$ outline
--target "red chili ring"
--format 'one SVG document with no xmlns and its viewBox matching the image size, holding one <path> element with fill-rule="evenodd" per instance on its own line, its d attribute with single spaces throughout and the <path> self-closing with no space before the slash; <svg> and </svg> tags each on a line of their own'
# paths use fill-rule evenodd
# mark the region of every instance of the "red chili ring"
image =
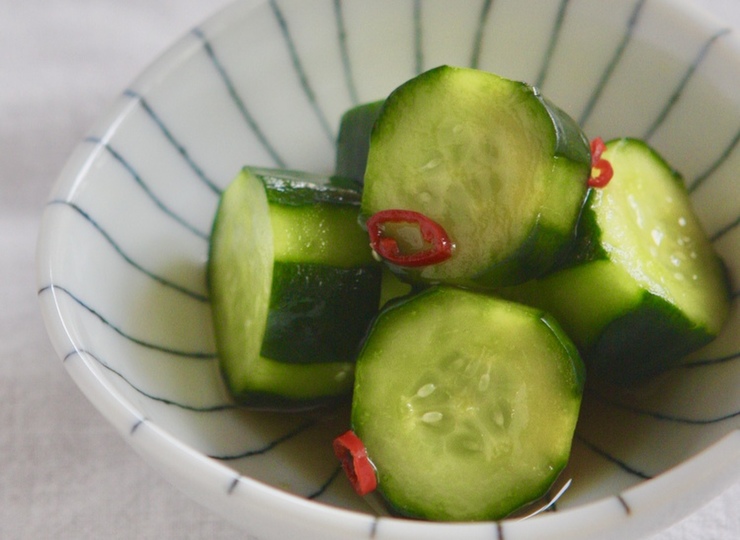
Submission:
<svg viewBox="0 0 740 540">
<path fill-rule="evenodd" d="M 377 488 L 377 478 L 375 469 L 367 455 L 367 451 L 363 443 L 351 429 L 333 441 L 333 449 L 336 456 L 340 461 L 347 476 L 356 492 L 361 496 L 367 495 Z"/>
<path fill-rule="evenodd" d="M 613 176 L 613 169 L 609 161 L 604 159 L 600 159 L 592 165 L 592 169 L 596 169 L 600 171 L 596 177 L 592 176 L 589 178 L 588 185 L 591 187 L 602 188 L 607 185 Z"/>
<path fill-rule="evenodd" d="M 452 256 L 453 244 L 444 228 L 439 224 L 421 213 L 409 210 L 397 209 L 388 209 L 373 214 L 366 223 L 372 247 L 378 255 L 392 263 L 400 266 L 413 267 L 425 266 L 439 263 Z M 433 246 L 427 250 L 409 254 L 402 254 L 395 238 L 385 235 L 383 226 L 387 223 L 412 223 L 418 225 L 423 240 Z"/>
<path fill-rule="evenodd" d="M 590 145 L 591 153 L 591 163 L 592 173 L 589 178 L 587 183 L 589 187 L 604 188 L 613 177 L 613 168 L 610 162 L 601 157 L 606 148 L 606 145 L 601 137 L 597 137 L 591 141 Z M 593 177 L 593 169 L 599 170 L 599 174 Z"/>
<path fill-rule="evenodd" d="M 606 148 L 606 145 L 601 137 L 597 137 L 591 141 L 590 145 L 591 153 L 591 158 L 592 164 L 599 160 L 603 152 Z"/>
</svg>

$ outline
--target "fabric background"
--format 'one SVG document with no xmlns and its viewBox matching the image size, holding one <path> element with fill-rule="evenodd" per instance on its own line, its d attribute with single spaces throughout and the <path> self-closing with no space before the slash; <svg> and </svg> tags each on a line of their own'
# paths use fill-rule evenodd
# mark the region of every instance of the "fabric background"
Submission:
<svg viewBox="0 0 740 540">
<path fill-rule="evenodd" d="M 127 539 L 131 538 L 184 539 L 244 539 L 246 535 L 180 493 L 157 475 L 94 410 L 64 371 L 45 334 L 37 304 L 34 273 L 35 242 L 42 208 L 49 190 L 72 149 L 123 88 L 165 48 L 199 22 L 228 2 L 219 0 L 0 0 L 0 539 Z M 735 486 L 691 516 L 651 540 L 726 540 L 740 538 L 740 485 Z M 707 6 L 740 32 L 740 0 L 692 0 Z"/>
</svg>

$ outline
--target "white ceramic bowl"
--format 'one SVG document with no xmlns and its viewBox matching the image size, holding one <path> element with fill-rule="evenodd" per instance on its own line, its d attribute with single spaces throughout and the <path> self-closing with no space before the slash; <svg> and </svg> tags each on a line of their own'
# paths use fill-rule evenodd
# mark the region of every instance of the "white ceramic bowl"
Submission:
<svg viewBox="0 0 740 540">
<path fill-rule="evenodd" d="M 740 314 L 738 298 L 740 267 L 740 143 L 740 42 L 718 22 L 675 0 L 581 2 L 530 0 L 464 1 L 240 0 L 184 37 L 126 90 L 109 113 L 78 146 L 50 196 L 39 239 L 38 280 L 40 303 L 55 349 L 79 387 L 141 455 L 174 484 L 261 539 L 431 539 L 638 538 L 667 526 L 740 479 Z M 333 422 L 239 410 L 230 404 L 218 374 L 204 274 L 210 226 L 219 194 L 245 163 L 331 173 L 339 116 L 353 104 L 378 99 L 420 71 L 445 63 L 478 67 L 532 83 L 583 124 L 590 137 L 636 136 L 648 139 L 686 178 L 696 210 L 733 275 L 733 310 L 727 329 L 714 344 L 647 386 L 617 402 L 592 395 L 585 404 L 567 477 L 573 482 L 552 510 L 526 520 L 467 524 L 433 524 L 379 516 L 354 496 L 338 469 L 327 442 L 345 428 L 344 412 Z"/>
</svg>

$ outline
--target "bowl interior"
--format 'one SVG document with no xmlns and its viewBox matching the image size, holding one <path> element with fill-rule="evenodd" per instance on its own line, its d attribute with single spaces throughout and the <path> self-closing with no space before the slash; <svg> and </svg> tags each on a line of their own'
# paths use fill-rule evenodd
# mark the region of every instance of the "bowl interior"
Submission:
<svg viewBox="0 0 740 540">
<path fill-rule="evenodd" d="M 737 277 L 740 272 L 740 191 L 735 173 L 740 166 L 740 102 L 735 81 L 740 80 L 740 50 L 737 39 L 719 23 L 699 16 L 688 6 L 667 1 L 590 2 L 500 0 L 474 2 L 241 0 L 187 35 L 125 91 L 110 112 L 80 145 L 60 177 L 46 208 L 39 246 L 39 297 L 53 343 L 80 386 L 124 434 L 135 433 L 138 417 L 168 436 L 160 446 L 173 453 L 194 451 L 246 476 L 293 495 L 368 514 L 375 512 L 355 496 L 339 472 L 328 442 L 347 427 L 347 410 L 336 411 L 332 418 L 245 411 L 234 407 L 222 385 L 215 356 L 205 274 L 209 233 L 219 195 L 244 164 L 331 173 L 339 118 L 350 106 L 385 97 L 395 86 L 422 71 L 441 64 L 473 66 L 533 84 L 582 124 L 589 137 L 633 136 L 646 139 L 684 176 L 699 217 L 729 269 L 733 286 L 732 316 L 720 339 L 645 386 L 618 395 L 588 394 L 565 478 L 573 480 L 555 506 L 559 511 L 613 496 L 672 469 L 740 427 L 740 322 Z"/>
</svg>

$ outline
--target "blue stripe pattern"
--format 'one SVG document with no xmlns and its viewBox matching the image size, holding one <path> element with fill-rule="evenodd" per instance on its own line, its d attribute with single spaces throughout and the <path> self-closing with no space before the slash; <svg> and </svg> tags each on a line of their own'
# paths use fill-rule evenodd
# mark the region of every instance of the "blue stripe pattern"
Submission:
<svg viewBox="0 0 740 540">
<path fill-rule="evenodd" d="M 561 0 L 551 34 L 547 49 L 543 59 L 540 71 L 534 82 L 534 86 L 541 88 L 544 86 L 551 63 L 554 52 L 556 48 L 561 33 L 567 10 L 570 0 Z"/>
<path fill-rule="evenodd" d="M 148 182 L 145 181 L 131 163 L 108 142 L 106 142 L 99 138 L 91 136 L 84 140 L 101 146 L 127 171 L 135 182 L 146 194 L 157 207 L 166 215 L 171 218 L 198 237 L 204 240 L 208 240 L 210 236 L 208 232 L 200 230 L 188 221 L 186 217 L 180 215 L 169 207 L 167 203 L 152 190 Z"/>
<path fill-rule="evenodd" d="M 209 455 L 209 457 L 223 461 L 228 461 L 241 459 L 266 454 L 282 443 L 290 440 L 305 432 L 316 425 L 316 421 L 307 421 L 277 438 L 272 440 L 264 446 L 255 449 L 245 450 L 236 454 L 224 455 Z"/>
<path fill-rule="evenodd" d="M 632 38 L 635 27 L 637 25 L 641 12 L 646 0 L 638 0 L 628 21 L 627 26 L 622 39 L 615 50 L 586 104 L 584 109 L 579 118 L 580 125 L 586 125 L 596 105 L 607 86 L 615 70 Z"/>
<path fill-rule="evenodd" d="M 62 292 L 71 299 L 79 306 L 97 319 L 106 326 L 122 337 L 137 345 L 154 350 L 177 356 L 196 359 L 215 359 L 217 354 L 213 351 L 193 351 L 175 348 L 146 340 L 135 336 L 131 334 L 124 329 L 110 321 L 105 315 L 85 302 L 72 292 L 63 286 L 55 284 L 40 288 L 38 294 Z"/>
<path fill-rule="evenodd" d="M 471 58 L 469 66 L 473 68 L 479 68 L 481 51 L 484 45 L 483 40 L 486 27 L 489 21 L 493 0 L 484 0 L 482 7 L 478 25 L 475 33 Z"/>
<path fill-rule="evenodd" d="M 342 0 L 334 0 L 334 11 L 337 29 L 338 46 L 341 54 L 344 78 L 351 100 L 352 107 L 359 104 L 359 99 L 353 74 L 353 71 L 347 44 L 347 34 L 342 7 Z"/>
<path fill-rule="evenodd" d="M 115 375 L 142 396 L 154 401 L 188 411 L 202 413 L 210 413 L 236 409 L 238 407 L 232 403 L 220 403 L 207 406 L 193 405 L 149 393 L 139 388 L 126 376 L 121 372 L 113 367 L 107 362 L 103 360 L 88 350 L 75 350 L 64 356 L 63 361 L 65 362 L 74 357 L 81 356 L 89 357 L 94 359 L 96 363 Z"/>
<path fill-rule="evenodd" d="M 243 97 L 247 95 L 233 76 L 241 66 L 228 63 L 223 52 L 229 46 L 228 33 L 240 31 L 231 26 L 212 35 L 208 24 L 193 30 L 191 36 L 201 44 L 191 56 L 205 58 L 210 71 L 201 71 L 201 76 L 216 78 L 224 96 L 211 96 L 215 100 L 225 99 L 277 167 L 301 169 L 301 164 L 288 162 L 282 141 L 266 135 L 270 114 Z M 277 24 L 279 32 L 275 44 L 288 52 L 289 64 L 274 67 L 290 75 L 284 77 L 304 99 L 317 122 L 323 137 L 334 143 L 338 121 L 337 112 L 322 108 L 316 92 L 319 75 L 312 73 L 289 21 L 300 21 L 301 2 L 269 0 L 251 15 Z M 126 231 L 106 229 L 72 188 L 69 193 L 56 194 L 48 206 L 62 207 L 84 222 L 112 248 L 106 257 L 115 257 L 159 287 L 165 287 L 196 302 L 207 303 L 207 295 L 187 287 L 124 250 L 118 237 Z M 349 15 L 358 0 L 325 0 L 334 16 L 319 32 L 338 53 L 339 84 L 349 97 L 347 107 L 358 104 L 362 92 L 356 72 L 357 56 L 367 52 L 349 46 L 363 24 Z M 194 244 L 206 245 L 210 234 L 196 226 L 193 217 L 174 210 L 177 193 L 158 195 L 153 188 L 158 178 L 148 175 L 148 168 L 118 149 L 115 130 L 109 135 L 86 138 L 121 166 L 159 212 L 192 234 Z M 105 312 L 114 306 L 92 307 L 79 292 L 66 287 L 61 276 L 54 275 L 53 281 L 39 288 L 39 297 L 65 295 L 80 312 L 89 315 L 132 344 L 185 359 L 216 361 L 216 355 L 207 339 L 202 350 L 177 349 L 137 337 L 123 326 L 113 324 Z M 327 425 L 308 418 L 257 447 L 249 446 L 237 451 L 204 451 L 209 457 L 232 464 L 238 473 L 226 491 L 233 493 L 244 476 L 264 476 L 269 483 L 271 473 L 251 468 L 250 459 L 271 454 L 275 449 L 299 436 L 322 437 Z M 644 130 L 643 137 L 648 140 L 659 134 L 667 121 L 687 104 L 686 86 L 700 78 L 700 69 L 711 59 L 721 39 L 728 39 L 732 32 L 722 27 L 707 35 L 695 56 L 683 66 L 683 75 Z M 229 180 L 205 173 L 214 166 L 195 162 L 193 150 L 180 141 L 186 140 L 153 107 L 145 92 L 132 88 L 125 90 L 123 98 L 134 101 L 172 150 L 216 198 Z M 582 107 L 579 121 L 585 125 L 599 115 L 599 106 L 628 47 L 646 47 L 635 34 L 648 0 L 636 0 L 620 40 L 602 61 L 603 69 Z M 139 398 L 191 414 L 207 413 L 215 418 L 234 411 L 234 406 L 227 402 L 198 406 L 143 390 L 114 360 L 104 361 L 106 351 L 92 350 L 81 343 L 67 356 L 91 359 L 130 388 Z M 737 430 L 740 411 L 732 410 L 709 418 L 690 418 L 667 410 L 653 410 L 634 403 L 611 400 L 597 396 L 604 405 L 667 429 L 670 424 L 701 427 L 724 425 Z M 558 6 L 532 82 L 545 91 L 557 66 L 555 51 L 564 46 L 563 33 L 570 17 L 576 16 L 578 5 L 567 0 L 553 0 Z M 412 11 L 399 6 L 399 24 L 407 24 L 410 40 L 402 46 L 412 48 L 416 73 L 434 66 L 426 66 L 425 45 L 436 37 L 425 31 L 427 24 L 424 0 L 413 0 Z M 488 49 L 485 36 L 496 29 L 492 14 L 495 7 L 517 0 L 482 0 L 474 6 L 480 17 L 465 46 L 471 52 L 469 66 L 478 68 L 483 54 L 494 57 L 502 52 Z M 631 463 L 619 458 L 611 448 L 591 438 L 591 433 L 579 431 L 575 444 L 604 460 L 616 471 L 630 474 L 637 482 L 651 478 L 662 470 L 646 472 L 638 454 L 630 457 Z M 740 135 L 740 125 L 732 138 L 719 141 L 718 154 L 709 166 L 688 184 L 692 196 L 722 180 L 723 165 L 737 158 Z M 325 477 L 311 480 L 312 488 L 295 490 L 306 498 L 336 502 L 341 491 L 339 469 L 332 464 Z M 694 372 L 711 371 L 740 361 L 740 351 L 720 351 L 707 358 L 689 361 L 676 369 Z M 740 225 L 740 210 L 730 221 L 709 233 L 716 244 Z M 738 292 L 734 292 L 733 309 L 737 310 Z M 153 415 L 143 415 L 147 422 L 157 422 Z M 561 506 L 567 507 L 567 492 Z M 737 339 L 730 346 L 737 347 Z"/>
<path fill-rule="evenodd" d="M 733 138 L 729 142 L 722 152 L 712 164 L 708 168 L 708 169 L 696 177 L 692 183 L 688 187 L 689 191 L 692 192 L 696 190 L 708 180 L 729 158 L 737 149 L 738 145 L 740 142 L 740 127 Z"/>
<path fill-rule="evenodd" d="M 166 287 L 171 288 L 189 297 L 202 302 L 208 302 L 209 300 L 207 295 L 180 285 L 168 278 L 162 276 L 152 271 L 148 270 L 124 251 L 104 228 L 84 210 L 73 202 L 60 200 L 51 200 L 48 205 L 60 205 L 67 206 L 87 221 L 111 246 L 120 257 L 127 263 L 158 283 Z"/>
<path fill-rule="evenodd" d="M 688 67 L 681 81 L 670 97 L 663 109 L 643 135 L 642 139 L 649 140 L 667 117 L 680 98 L 686 86 L 708 53 L 713 44 L 721 37 L 730 33 L 729 29 L 722 29 L 709 38 L 699 52 L 696 58 Z"/>
<path fill-rule="evenodd" d="M 203 41 L 203 48 L 227 90 L 230 97 L 240 115 L 272 158 L 276 167 L 283 168 L 286 166 L 286 162 L 279 154 L 274 145 L 268 140 L 260 126 L 251 112 L 242 99 L 229 74 L 226 69 L 222 64 L 212 45 L 200 28 L 195 28 L 192 33 Z"/>
<path fill-rule="evenodd" d="M 214 183 L 196 163 L 190 155 L 186 148 L 176 140 L 172 132 L 165 123 L 154 110 L 145 98 L 132 89 L 128 89 L 124 91 L 124 95 L 138 101 L 142 108 L 151 119 L 159 128 L 163 134 L 174 148 L 202 182 L 217 195 L 220 196 L 222 189 Z"/>
<path fill-rule="evenodd" d="M 299 81 L 301 87 L 312 109 L 315 113 L 323 130 L 329 141 L 333 144 L 335 140 L 335 136 L 328 120 L 325 114 L 318 105 L 316 96 L 305 72 L 286 20 L 278 4 L 275 0 L 270 0 L 270 6 L 278 22 L 279 26 L 292 60 L 293 66 Z"/>
<path fill-rule="evenodd" d="M 424 70 L 423 34 L 422 8 L 423 4 L 422 0 L 414 0 L 413 8 L 414 30 L 413 32 L 414 40 L 415 74 L 421 74 Z"/>
</svg>

